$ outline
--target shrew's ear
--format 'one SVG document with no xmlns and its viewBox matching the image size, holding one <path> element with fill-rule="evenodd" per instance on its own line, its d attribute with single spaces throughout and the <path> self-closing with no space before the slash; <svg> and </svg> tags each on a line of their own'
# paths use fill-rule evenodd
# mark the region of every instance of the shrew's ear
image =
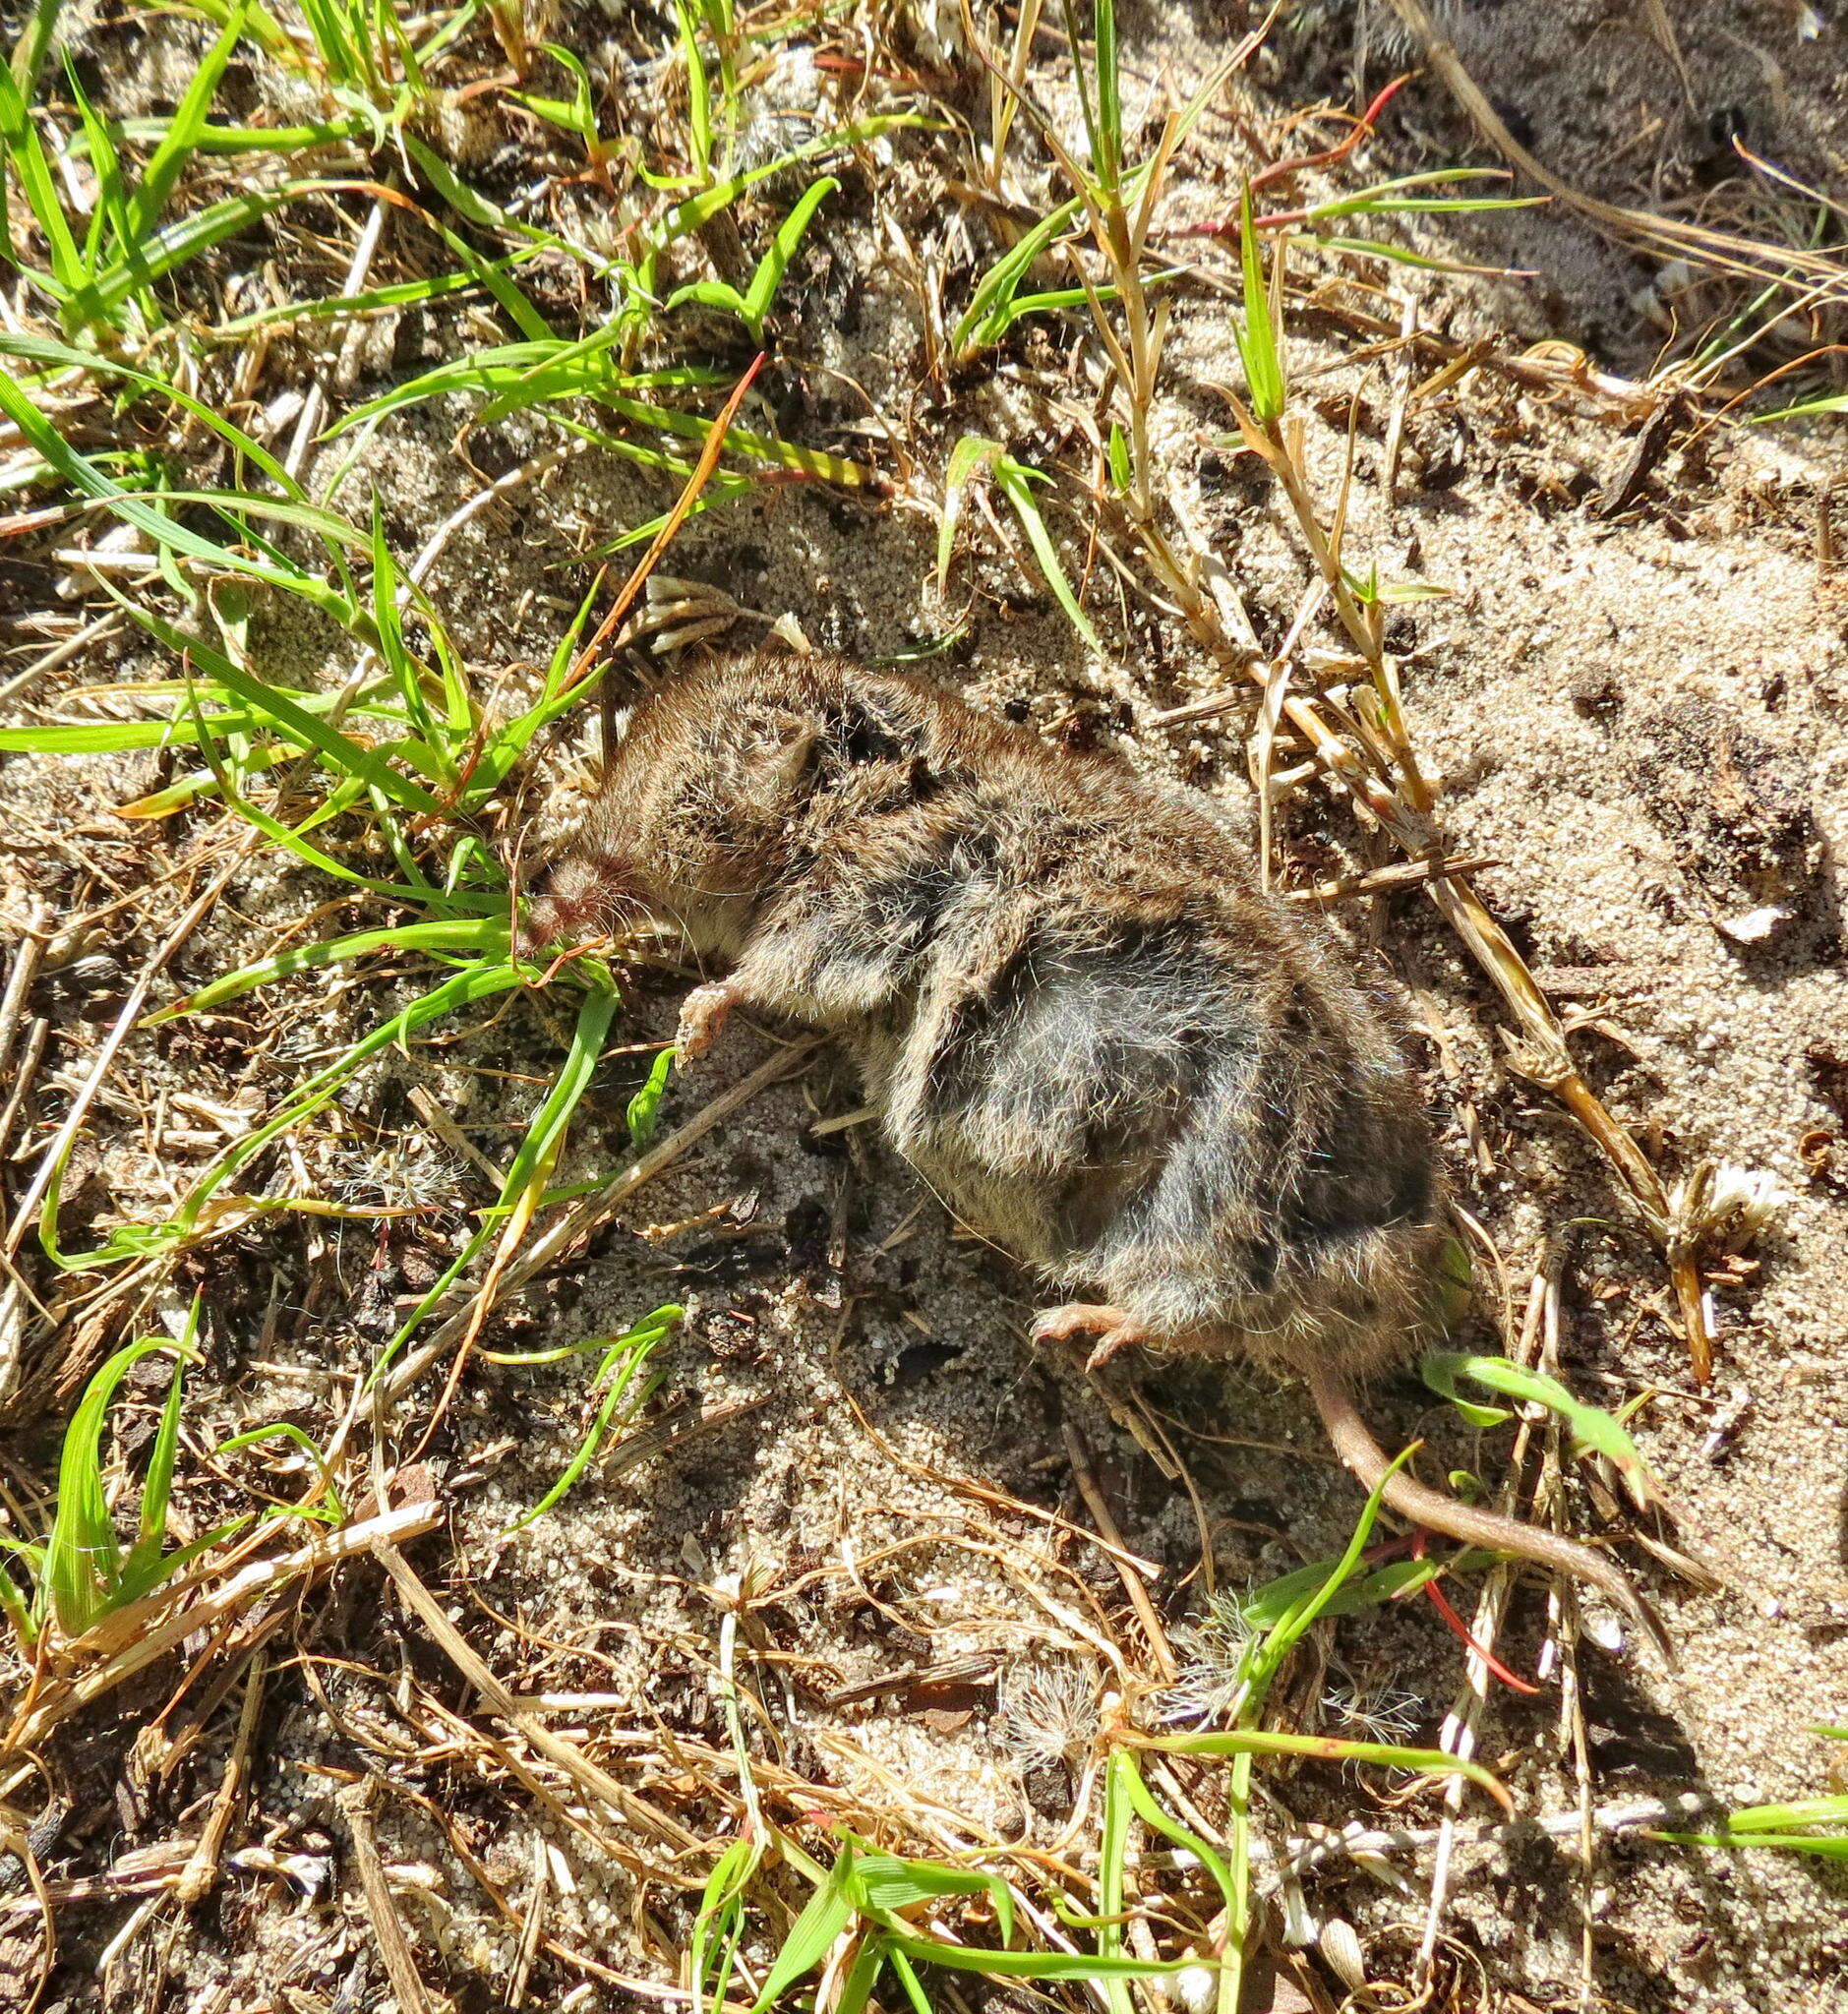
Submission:
<svg viewBox="0 0 1848 2014">
<path fill-rule="evenodd" d="M 780 799 L 793 793 L 809 765 L 821 730 L 813 720 L 792 712 L 779 714 L 764 723 L 760 732 L 753 735 L 745 754 L 745 771 L 752 789 Z"/>
</svg>

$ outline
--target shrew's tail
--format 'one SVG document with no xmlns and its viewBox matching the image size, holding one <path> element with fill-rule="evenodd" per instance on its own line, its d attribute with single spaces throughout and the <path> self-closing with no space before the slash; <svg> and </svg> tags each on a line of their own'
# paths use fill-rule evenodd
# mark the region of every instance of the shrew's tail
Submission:
<svg viewBox="0 0 1848 2014">
<path fill-rule="evenodd" d="M 1599 1588 L 1646 1631 L 1671 1667 L 1677 1659 L 1661 1620 L 1616 1566 L 1591 1548 L 1557 1534 L 1461 1502 L 1425 1487 L 1401 1472 L 1385 1481 L 1383 1500 L 1393 1510 L 1409 1520 L 1482 1549 L 1519 1555 L 1575 1576 Z M 1333 1371 L 1319 1370 L 1306 1378 L 1311 1396 L 1336 1453 L 1369 1491 L 1380 1488 L 1391 1462 L 1360 1416 L 1346 1383 Z"/>
</svg>

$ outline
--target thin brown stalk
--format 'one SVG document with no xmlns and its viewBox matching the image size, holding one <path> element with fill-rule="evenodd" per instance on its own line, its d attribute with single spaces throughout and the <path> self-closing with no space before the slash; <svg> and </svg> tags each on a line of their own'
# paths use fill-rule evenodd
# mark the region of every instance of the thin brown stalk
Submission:
<svg viewBox="0 0 1848 2014">
<path fill-rule="evenodd" d="M 231 1753 L 191 1858 L 175 1888 L 176 1897 L 184 1907 L 202 1900 L 216 1883 L 225 1840 L 241 1804 L 250 1769 L 251 1754 L 265 1694 L 268 1667 L 268 1651 L 260 1648 L 251 1662 Z"/>
<path fill-rule="evenodd" d="M 435 2005 L 421 1976 L 394 1902 L 373 1829 L 371 1807 L 378 1792 L 371 1778 L 339 1795 L 338 1801 L 346 1818 L 363 1904 L 400 2014 L 435 2014 Z"/>
<path fill-rule="evenodd" d="M 1069 1420 L 1063 1424 L 1063 1437 L 1075 1484 L 1100 1531 L 1119 1552 L 1124 1549 L 1122 1535 L 1098 1481 L 1088 1447 L 1081 1433 Z M 1135 1612 L 1163 1682 L 1172 1686 L 1178 1676 L 1178 1668 L 1164 1629 L 1142 1578 L 1120 1561 L 1116 1561 L 1120 1581 Z"/>
<path fill-rule="evenodd" d="M 571 1744 L 560 1738 L 531 1715 L 521 1712 L 509 1691 L 449 1622 L 443 1609 L 388 1539 L 377 1541 L 373 1551 L 400 1593 L 439 1646 L 499 1716 L 514 1726 L 532 1749 L 563 1770 L 583 1791 L 641 1829 L 681 1851 L 700 1848 L 700 1839 L 676 1820 L 612 1778 Z"/>
</svg>

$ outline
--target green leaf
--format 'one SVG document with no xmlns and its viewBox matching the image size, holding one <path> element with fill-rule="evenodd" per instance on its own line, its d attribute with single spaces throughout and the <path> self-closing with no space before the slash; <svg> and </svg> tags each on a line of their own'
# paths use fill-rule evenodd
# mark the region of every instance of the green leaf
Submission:
<svg viewBox="0 0 1848 2014">
<path fill-rule="evenodd" d="M 1013 1896 L 1006 1882 L 995 1874 L 920 1860 L 904 1860 L 860 1845 L 856 1853 L 849 1893 L 857 1909 L 894 1929 L 905 1932 L 911 1925 L 894 1921 L 903 1912 L 921 1902 L 941 1897 L 984 1894 L 989 1898 L 1003 1941 L 1011 1940 L 1013 1929 Z"/>
<path fill-rule="evenodd" d="M 658 1308 L 609 1345 L 592 1383 L 593 1389 L 615 1370 L 616 1376 L 600 1405 L 592 1427 L 545 1497 L 509 1528 L 512 1533 L 526 1528 L 553 1510 L 572 1488 L 590 1464 L 648 1359 L 684 1318 L 685 1310 L 676 1303 Z M 637 1395 L 624 1418 L 626 1424 L 655 1389 L 652 1384 Z"/>
<path fill-rule="evenodd" d="M 993 458 L 1001 453 L 1000 444 L 976 434 L 961 437 L 952 450 L 945 475 L 943 507 L 939 520 L 936 556 L 939 595 L 945 590 L 957 527 L 970 485 L 979 471 L 992 464 Z"/>
<path fill-rule="evenodd" d="M 1825 395 L 1794 404 L 1763 415 L 1751 416 L 1750 424 L 1761 425 L 1792 418 L 1804 418 L 1826 413 L 1848 412 L 1848 393 Z"/>
<path fill-rule="evenodd" d="M 274 687 L 269 686 L 225 660 L 212 668 L 215 677 L 284 737 L 322 755 L 336 772 L 363 780 L 370 787 L 410 810 L 442 816 L 446 808 L 431 793 L 398 772 L 375 749 L 365 747 Z"/>
<path fill-rule="evenodd" d="M 1441 1576 L 1446 1570 L 1466 1570 L 1493 1564 L 1495 1556 L 1487 1552 L 1467 1551 L 1453 1561 L 1413 1560 L 1393 1562 L 1340 1584 L 1320 1610 L 1323 1616 L 1340 1616 L 1390 1603 Z M 1322 1561 L 1271 1581 L 1254 1590 L 1239 1609 L 1240 1616 L 1253 1629 L 1268 1630 L 1282 1622 L 1303 1598 L 1328 1582 L 1340 1563 Z"/>
<path fill-rule="evenodd" d="M 1082 201 L 1074 197 L 1032 227 L 984 272 L 953 333 L 952 344 L 958 362 L 965 362 L 978 350 L 999 341 L 1025 308 L 1014 305 L 1017 289 L 1035 264 L 1043 257 L 1056 238 L 1069 229 L 1082 208 Z"/>
<path fill-rule="evenodd" d="M 1606 1455 L 1619 1470 L 1639 1508 L 1655 1500 L 1652 1482 L 1639 1450 L 1629 1435 L 1611 1415 L 1581 1401 L 1557 1381 L 1541 1373 L 1522 1368 L 1504 1357 L 1434 1351 L 1421 1360 L 1420 1373 L 1428 1387 L 1457 1402 L 1456 1383 L 1461 1377 L 1520 1400 L 1545 1406 L 1565 1420 L 1580 1444 Z"/>
<path fill-rule="evenodd" d="M 689 1939 L 688 1960 L 693 2014 L 704 2014 L 708 1992 L 714 2001 L 725 2000 L 736 1955 L 745 1922 L 745 1894 L 762 1860 L 763 1848 L 756 1839 L 740 1838 L 722 1853 L 706 1881 Z"/>
<path fill-rule="evenodd" d="M 10 67 L 0 66 L 0 155 L 18 181 L 25 200 L 46 242 L 51 265 L 48 289 L 61 298 L 83 285 L 87 273 L 27 102 Z M 0 230 L 10 262 L 19 263 L 5 222 L 4 202 L 0 200 Z"/>
<path fill-rule="evenodd" d="M 145 1018 L 144 1026 L 157 1026 L 184 1016 L 212 1011 L 231 999 L 280 977 L 361 958 L 378 951 L 437 953 L 463 952 L 484 956 L 504 955 L 507 944 L 505 916 L 466 920 L 447 919 L 402 924 L 353 933 L 294 948 L 222 977 Z"/>
<path fill-rule="evenodd" d="M 44 1555 L 42 1593 L 66 1639 L 80 1636 L 121 1602 L 120 1583 L 127 1557 L 119 1544 L 101 1479 L 101 1442 L 111 1401 L 120 1383 L 137 1362 L 157 1351 L 174 1351 L 176 1362 L 167 1399 L 170 1410 L 188 1347 L 175 1345 L 163 1336 L 149 1336 L 112 1354 L 92 1377 L 65 1434 L 60 1456 L 57 1505 Z M 167 1476 L 161 1479 L 163 1517 L 165 1485 L 170 1476 L 171 1451 L 169 1447 Z"/>
<path fill-rule="evenodd" d="M 855 1856 L 852 1845 L 844 1845 L 839 1859 L 796 1921 L 777 1955 L 751 2009 L 751 2014 L 767 2014 L 793 1984 L 823 1963 L 851 1923 L 854 1913 L 848 1892 Z"/>
<path fill-rule="evenodd" d="M 1430 1776 L 1462 1775 L 1489 1792 L 1506 1808 L 1509 1804 L 1508 1793 L 1490 1771 L 1481 1764 L 1438 1750 L 1249 1728 L 1176 1737 L 1147 1738 L 1141 1745 L 1158 1750 L 1195 1755 L 1277 1754 L 1382 1765 Z"/>
<path fill-rule="evenodd" d="M 223 30 L 201 61 L 127 207 L 129 246 L 137 245 L 153 230 L 179 177 L 194 152 L 209 110 L 234 49 L 245 32 L 246 9 L 234 5 Z"/>
<path fill-rule="evenodd" d="M 248 194 L 227 198 L 165 225 L 142 241 L 132 241 L 89 281 L 73 291 L 64 315 L 67 323 L 75 316 L 86 324 L 106 320 L 121 302 L 235 233 L 258 222 L 284 204 L 318 188 L 310 182 L 263 194 Z"/>
<path fill-rule="evenodd" d="M 1100 155 L 1096 162 L 1103 191 L 1108 198 L 1115 198 L 1121 177 L 1124 156 L 1114 0 L 1095 0 L 1095 37 L 1098 110 L 1095 131 Z"/>
<path fill-rule="evenodd" d="M 1055 547 L 1032 494 L 1031 481 L 1047 482 L 1049 478 L 1002 453 L 993 462 L 994 480 L 1013 506 L 1048 587 L 1087 646 L 1100 658 L 1105 656 L 1103 643 L 1080 605 L 1059 561 Z"/>
<path fill-rule="evenodd" d="M 746 298 L 746 315 L 753 336 L 760 340 L 763 323 L 788 267 L 820 205 L 841 186 L 835 177 L 821 177 L 808 187 L 776 232 L 771 247 L 755 270 Z"/>
<path fill-rule="evenodd" d="M 658 1052 L 652 1063 L 647 1079 L 630 1100 L 626 1109 L 626 1119 L 631 1145 L 639 1154 L 652 1144 L 657 1130 L 659 1107 L 675 1063 L 676 1048 L 670 1045 Z"/>
<path fill-rule="evenodd" d="M 689 0 L 676 0 L 680 36 L 687 77 L 688 98 L 688 131 L 694 168 L 699 180 L 704 181 L 709 176 L 712 151 L 711 91 L 705 66 L 697 45 L 697 17 Z"/>
<path fill-rule="evenodd" d="M 1241 259 L 1244 320 L 1234 330 L 1256 420 L 1266 425 L 1282 418 L 1287 403 L 1282 352 L 1253 212 L 1249 182 L 1241 191 Z"/>
<path fill-rule="evenodd" d="M 917 114 L 882 114 L 850 123 L 700 192 L 671 209 L 652 233 L 657 250 L 706 223 L 755 184 L 798 163 L 860 145 L 890 131 L 932 124 Z"/>
<path fill-rule="evenodd" d="M 1155 1978 L 1173 1975 L 1198 1965 L 1198 1960 L 1147 1961 L 1124 1957 L 1106 1957 L 1092 1953 L 999 1951 L 910 1935 L 887 1932 L 889 1954 L 957 1971 L 998 1979 L 1015 1978 L 1045 1982 L 1084 1982 Z"/>
<path fill-rule="evenodd" d="M 271 566 L 246 559 L 199 535 L 137 495 L 123 489 L 92 462 L 69 446 L 13 379 L 0 372 L 0 406 L 38 454 L 73 488 L 105 504 L 114 515 L 138 527 L 160 546 L 286 590 L 324 611 L 350 632 L 364 634 L 371 624 L 361 620 L 350 599 L 327 582 L 296 568 Z M 266 500 L 240 500 L 253 508 Z M 279 511 L 283 505 L 269 499 L 269 508 Z"/>
</svg>

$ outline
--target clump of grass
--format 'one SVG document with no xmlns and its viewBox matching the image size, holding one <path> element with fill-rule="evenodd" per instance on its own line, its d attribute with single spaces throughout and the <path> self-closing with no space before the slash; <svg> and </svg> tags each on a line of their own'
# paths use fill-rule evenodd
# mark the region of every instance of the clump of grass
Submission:
<svg viewBox="0 0 1848 2014">
<path fill-rule="evenodd" d="M 0 1596 L 24 1651 L 34 1651 L 49 1624 L 66 1643 L 82 1638 L 98 1624 L 151 1593 L 245 1521 L 238 1519 L 168 1550 L 168 1521 L 183 1401 L 183 1365 L 192 1355 L 200 1309 L 195 1302 L 184 1338 L 178 1345 L 161 1336 L 145 1337 L 114 1353 L 92 1377 L 63 1437 L 53 1522 L 42 1543 L 0 1538 L 28 1573 L 31 1593 L 24 1596 L 10 1576 L 0 1570 Z M 124 1379 L 145 1358 L 164 1351 L 176 1359 L 144 1474 L 134 1541 L 121 1543 L 104 1480 L 103 1446 L 111 1405 Z"/>
</svg>

